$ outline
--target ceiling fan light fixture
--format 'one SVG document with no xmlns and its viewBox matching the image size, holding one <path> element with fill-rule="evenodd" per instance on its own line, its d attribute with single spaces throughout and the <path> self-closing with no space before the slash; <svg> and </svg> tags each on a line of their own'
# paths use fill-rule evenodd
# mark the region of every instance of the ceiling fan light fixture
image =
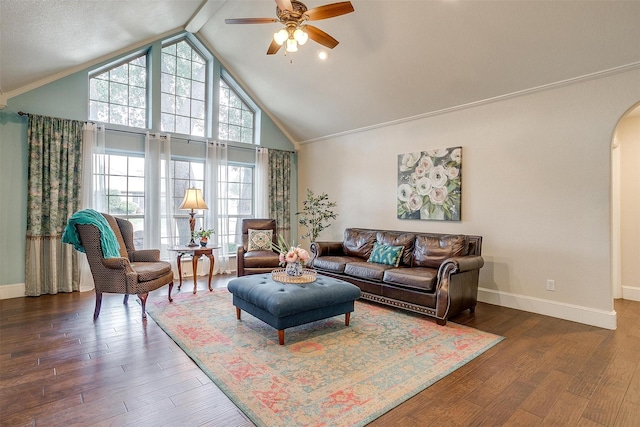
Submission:
<svg viewBox="0 0 640 427">
<path fill-rule="evenodd" d="M 298 50 L 298 48 L 296 40 L 292 38 L 288 38 L 287 41 L 286 51 L 289 52 L 297 52 Z"/>
<path fill-rule="evenodd" d="M 225 24 L 262 24 L 279 23 L 286 27 L 273 34 L 273 38 L 267 50 L 266 55 L 275 55 L 286 43 L 285 52 L 298 52 L 298 45 L 305 45 L 309 39 L 329 49 L 333 49 L 339 44 L 337 40 L 322 30 L 312 25 L 306 25 L 307 21 L 317 21 L 344 15 L 355 11 L 350 1 L 342 1 L 335 3 L 327 4 L 310 9 L 300 0 L 275 0 L 276 6 L 276 18 L 225 18 Z"/>
<path fill-rule="evenodd" d="M 281 46 L 287 39 L 288 38 L 288 34 L 287 30 L 283 28 L 275 33 L 273 37 L 275 42 L 279 45 Z"/>
<path fill-rule="evenodd" d="M 307 33 L 301 29 L 299 28 L 294 31 L 293 36 L 296 41 L 299 45 L 303 45 L 307 42 L 309 37 Z"/>
</svg>

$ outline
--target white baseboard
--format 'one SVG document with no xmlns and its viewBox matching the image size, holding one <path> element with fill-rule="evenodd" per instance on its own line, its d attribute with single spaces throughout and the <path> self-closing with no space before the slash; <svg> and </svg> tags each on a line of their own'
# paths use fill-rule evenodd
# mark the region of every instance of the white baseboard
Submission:
<svg viewBox="0 0 640 427">
<path fill-rule="evenodd" d="M 639 287 L 627 286 L 622 286 L 622 298 L 626 300 L 639 301 L 640 301 L 640 289 Z"/>
<path fill-rule="evenodd" d="M 0 285 L 0 299 L 7 299 L 21 297 L 25 297 L 25 284 L 23 283 L 16 284 Z"/>
<path fill-rule="evenodd" d="M 615 310 L 611 311 L 606 311 L 570 304 L 557 302 L 543 299 L 487 289 L 483 288 L 478 288 L 478 300 L 486 303 L 530 312 L 576 322 L 608 329 L 615 330 L 617 326 L 617 314 Z"/>
</svg>

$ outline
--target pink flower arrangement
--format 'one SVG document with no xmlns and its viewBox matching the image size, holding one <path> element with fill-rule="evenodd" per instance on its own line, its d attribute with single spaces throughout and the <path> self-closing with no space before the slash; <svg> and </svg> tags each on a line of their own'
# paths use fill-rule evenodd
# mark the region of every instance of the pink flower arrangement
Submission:
<svg viewBox="0 0 640 427">
<path fill-rule="evenodd" d="M 282 236 L 279 236 L 278 245 L 273 245 L 275 249 L 279 252 L 279 261 L 282 266 L 286 265 L 287 263 L 300 262 L 303 266 L 310 258 L 308 251 L 298 246 L 291 246 L 284 240 Z"/>
<path fill-rule="evenodd" d="M 301 262 L 304 266 L 310 258 L 310 254 L 304 249 L 299 247 L 292 247 L 285 253 L 280 252 L 279 256 L 279 260 L 281 265 L 285 265 L 286 263 Z"/>
</svg>

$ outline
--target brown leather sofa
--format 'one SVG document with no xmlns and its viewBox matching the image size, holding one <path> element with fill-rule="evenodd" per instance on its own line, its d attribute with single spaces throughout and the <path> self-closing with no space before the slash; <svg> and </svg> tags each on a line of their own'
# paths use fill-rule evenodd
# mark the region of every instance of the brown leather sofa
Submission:
<svg viewBox="0 0 640 427">
<path fill-rule="evenodd" d="M 237 251 L 237 277 L 253 274 L 259 274 L 271 272 L 274 269 L 279 267 L 279 254 L 272 250 L 268 250 L 248 251 L 249 247 L 248 242 L 250 229 L 259 230 L 272 230 L 272 243 L 277 244 L 277 238 L 276 221 L 273 219 L 260 219 L 252 218 L 242 220 L 242 245 L 238 246 Z"/>
<path fill-rule="evenodd" d="M 320 274 L 341 279 L 356 285 L 361 289 L 362 298 L 434 317 L 439 325 L 445 325 L 448 319 L 467 309 L 474 313 L 477 300 L 479 270 L 485 264 L 481 255 L 482 237 L 471 235 L 454 235 L 354 228 L 347 228 L 344 233 L 344 239 L 340 242 L 315 242 L 311 244 L 312 266 Z M 380 245 L 403 246 L 398 266 L 368 262 L 376 241 Z"/>
</svg>

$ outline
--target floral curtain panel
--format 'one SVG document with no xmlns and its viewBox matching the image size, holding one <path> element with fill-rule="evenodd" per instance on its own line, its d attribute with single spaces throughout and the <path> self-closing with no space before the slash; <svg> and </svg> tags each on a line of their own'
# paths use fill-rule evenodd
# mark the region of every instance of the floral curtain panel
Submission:
<svg viewBox="0 0 640 427">
<path fill-rule="evenodd" d="M 67 222 L 68 217 L 81 207 L 82 146 L 83 128 L 84 122 L 36 115 L 30 115 L 27 128 L 28 148 L 28 180 L 25 290 L 27 296 L 34 296 L 79 290 L 78 263 L 72 245 L 62 244 L 62 234 Z"/>
<path fill-rule="evenodd" d="M 269 217 L 276 220 L 278 235 L 282 235 L 285 240 L 290 242 L 291 236 L 290 209 L 291 209 L 290 194 L 291 166 L 291 152 L 272 149 L 268 150 L 269 162 Z"/>
</svg>

